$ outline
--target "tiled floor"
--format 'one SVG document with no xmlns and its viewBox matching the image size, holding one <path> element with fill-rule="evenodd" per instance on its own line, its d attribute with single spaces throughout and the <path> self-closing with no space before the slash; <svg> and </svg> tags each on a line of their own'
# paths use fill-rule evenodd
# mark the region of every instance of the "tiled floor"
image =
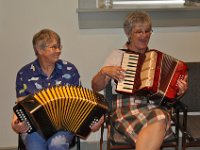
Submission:
<svg viewBox="0 0 200 150">
<path fill-rule="evenodd" d="M 81 142 L 81 150 L 100 150 L 99 142 Z M 5 149 L 4 147 L 4 149 L 0 148 L 0 150 L 18 150 L 15 148 L 9 148 Z M 200 150 L 200 146 L 199 148 L 187 148 L 187 150 Z M 106 147 L 106 142 L 104 142 L 103 146 L 103 150 L 107 150 Z M 172 148 L 163 148 L 165 149 L 161 149 L 164 150 L 175 150 Z M 69 150 L 77 150 L 76 145 L 74 147 Z"/>
<path fill-rule="evenodd" d="M 82 142 L 81 145 L 81 150 L 100 150 L 100 148 L 99 143 L 95 142 L 91 142 L 87 143 L 89 142 L 85 143 L 87 142 Z M 199 148 L 187 148 L 187 150 L 200 150 L 200 146 Z M 174 148 L 164 148 L 161 150 L 174 150 Z M 106 141 L 103 145 L 103 150 L 107 150 L 106 147 Z M 75 147 L 70 150 L 77 150 L 76 145 Z"/>
<path fill-rule="evenodd" d="M 99 142 L 81 142 L 81 149 L 79 150 L 100 150 L 100 147 Z M 17 150 L 17 148 L 2 148 L 4 149 L 0 148 L 0 150 Z M 187 148 L 187 150 L 200 150 L 200 146 L 199 148 Z M 106 142 L 104 142 L 103 146 L 103 150 L 107 150 L 106 147 Z M 161 150 L 174 150 L 174 148 L 164 148 Z M 77 150 L 76 144 L 74 147 L 69 150 Z"/>
</svg>

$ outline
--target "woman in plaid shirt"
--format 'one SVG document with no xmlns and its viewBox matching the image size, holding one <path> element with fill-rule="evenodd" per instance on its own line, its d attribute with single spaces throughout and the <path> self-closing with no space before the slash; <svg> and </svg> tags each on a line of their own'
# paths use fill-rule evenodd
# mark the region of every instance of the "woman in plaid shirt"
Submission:
<svg viewBox="0 0 200 150">
<path fill-rule="evenodd" d="M 118 81 L 124 78 L 123 72 L 125 71 L 121 66 L 121 62 L 124 51 L 117 49 L 112 51 L 112 52 L 105 62 L 104 66 L 100 70 L 94 77 L 92 80 L 92 87 L 94 91 L 100 91 L 104 89 L 111 79 L 113 90 L 113 94 L 116 94 L 116 99 L 112 101 L 112 124 L 119 133 L 124 134 L 128 140 L 136 144 L 136 150 L 159 150 L 164 138 L 166 138 L 170 130 L 170 116 L 166 110 L 148 102 L 148 98 L 144 95 L 145 96 L 139 96 L 135 94 L 120 94 L 115 92 L 116 84 L 116 80 Z M 141 12 L 137 11 L 129 14 L 126 18 L 124 24 L 124 30 L 128 40 L 122 49 L 125 49 L 140 53 L 145 53 L 148 49 L 148 45 L 152 32 L 152 25 L 150 17 L 146 12 Z M 180 79 L 176 82 L 179 89 L 177 96 L 181 96 L 188 88 L 187 80 L 188 76 L 186 75 L 184 79 Z M 92 127 L 92 131 L 97 131 L 104 119 L 103 116 L 96 125 Z"/>
</svg>

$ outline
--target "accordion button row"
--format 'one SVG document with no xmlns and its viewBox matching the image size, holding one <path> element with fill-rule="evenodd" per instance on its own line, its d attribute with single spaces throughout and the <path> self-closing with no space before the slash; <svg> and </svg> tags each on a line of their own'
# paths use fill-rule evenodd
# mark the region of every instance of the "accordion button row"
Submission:
<svg viewBox="0 0 200 150">
<path fill-rule="evenodd" d="M 100 120 L 98 118 L 94 118 L 94 119 L 91 123 L 89 127 L 91 127 Z"/>
<path fill-rule="evenodd" d="M 29 128 L 27 132 L 30 133 L 33 129 L 30 123 L 25 115 L 22 110 L 23 109 L 18 109 L 17 108 L 16 113 L 20 121 L 25 121 L 28 127 Z"/>
</svg>

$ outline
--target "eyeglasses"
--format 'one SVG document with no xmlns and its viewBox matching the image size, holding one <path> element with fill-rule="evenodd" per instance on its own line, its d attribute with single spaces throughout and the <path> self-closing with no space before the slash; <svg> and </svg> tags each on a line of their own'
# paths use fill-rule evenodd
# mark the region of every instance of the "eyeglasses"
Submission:
<svg viewBox="0 0 200 150">
<path fill-rule="evenodd" d="M 133 33 L 139 36 L 143 34 L 148 35 L 152 34 L 153 30 L 149 30 L 143 31 L 144 30 L 140 30 L 133 32 Z"/>
<path fill-rule="evenodd" d="M 64 47 L 61 45 L 54 45 L 52 46 L 47 46 L 45 47 L 52 49 L 50 50 L 54 50 L 54 51 L 58 49 L 60 50 Z"/>
</svg>

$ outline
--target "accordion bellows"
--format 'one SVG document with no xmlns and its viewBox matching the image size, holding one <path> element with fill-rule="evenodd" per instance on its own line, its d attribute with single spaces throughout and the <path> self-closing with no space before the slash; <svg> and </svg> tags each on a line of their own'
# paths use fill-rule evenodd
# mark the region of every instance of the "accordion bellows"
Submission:
<svg viewBox="0 0 200 150">
<path fill-rule="evenodd" d="M 64 130 L 72 132 L 78 136 L 85 138 L 89 135 L 90 131 L 90 127 L 96 122 L 97 122 L 102 115 L 108 110 L 107 104 L 104 99 L 104 96 L 98 93 L 94 93 L 94 92 L 86 88 L 79 86 L 56 86 L 49 88 L 45 89 L 38 92 L 33 95 L 30 95 L 23 100 L 17 103 L 13 108 L 14 111 L 20 120 L 23 121 L 25 120 L 29 126 L 29 130 L 28 133 L 35 132 L 33 131 L 38 131 L 43 137 L 48 138 L 56 132 L 60 130 Z"/>
</svg>

